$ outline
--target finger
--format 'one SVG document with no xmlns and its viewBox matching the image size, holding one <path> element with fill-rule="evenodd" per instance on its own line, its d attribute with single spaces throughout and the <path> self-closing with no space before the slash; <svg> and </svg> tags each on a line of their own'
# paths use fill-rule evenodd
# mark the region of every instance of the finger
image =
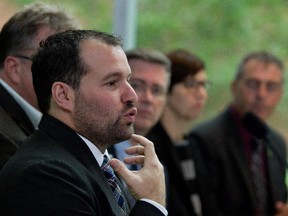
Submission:
<svg viewBox="0 0 288 216">
<path fill-rule="evenodd" d="M 113 158 L 109 160 L 109 164 L 112 168 L 119 176 L 123 178 L 125 182 L 130 178 L 131 178 L 132 173 L 122 162 L 115 158 Z"/>
<path fill-rule="evenodd" d="M 139 155 L 138 156 L 128 157 L 125 158 L 124 161 L 126 164 L 131 164 L 129 165 L 135 164 L 142 165 L 144 164 L 145 156 Z"/>
<path fill-rule="evenodd" d="M 284 204 L 281 202 L 279 201 L 275 203 L 275 208 L 277 209 L 281 209 L 282 208 Z"/>
<path fill-rule="evenodd" d="M 280 213 L 288 210 L 288 208 L 287 204 L 284 203 L 280 201 L 277 201 L 275 204 L 275 208 L 278 214 L 279 213 Z"/>
<path fill-rule="evenodd" d="M 150 149 L 150 151 L 154 152 L 154 146 L 153 142 L 152 142 L 146 138 L 142 136 L 134 134 L 133 134 L 130 139 L 129 141 L 130 141 L 133 146 L 138 145 L 144 146 L 146 149 L 146 147 Z"/>
<path fill-rule="evenodd" d="M 135 145 L 135 146 L 130 147 L 125 150 L 126 153 L 130 155 L 136 154 L 139 155 L 144 155 L 144 151 L 145 151 L 144 147 L 139 145 Z"/>
<path fill-rule="evenodd" d="M 144 154 L 146 158 L 146 161 L 153 162 L 155 162 L 156 158 L 158 161 L 158 159 L 155 153 L 154 145 L 151 141 L 144 137 L 139 135 L 133 134 L 130 139 L 132 141 L 130 142 L 138 143 L 142 146 L 144 146 Z"/>
<path fill-rule="evenodd" d="M 132 135 L 130 139 L 129 140 L 129 144 L 130 142 L 131 146 L 140 145 L 138 141 L 136 140 L 138 139 L 132 138 L 132 137 L 136 137 L 141 135 L 132 134 Z"/>
</svg>

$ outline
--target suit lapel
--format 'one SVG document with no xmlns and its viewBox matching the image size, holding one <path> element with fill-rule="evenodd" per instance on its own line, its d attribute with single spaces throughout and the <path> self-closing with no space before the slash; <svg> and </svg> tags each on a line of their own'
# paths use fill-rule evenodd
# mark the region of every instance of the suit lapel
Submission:
<svg viewBox="0 0 288 216">
<path fill-rule="evenodd" d="M 35 129 L 34 128 L 30 120 L 23 109 L 21 107 L 15 100 L 4 88 L 0 83 L 0 105 L 11 117 L 19 126 L 27 136 L 28 136 L 33 133 Z"/>
<path fill-rule="evenodd" d="M 278 177 L 281 176 L 278 171 L 283 169 L 283 172 L 285 172 L 286 167 L 281 163 L 279 159 L 271 149 L 266 147 L 267 165 L 267 175 L 269 179 L 271 194 L 271 198 L 273 203 L 279 200 L 281 200 L 281 197 L 279 197 L 279 194 L 283 194 L 279 191 L 277 191 L 277 190 L 282 183 L 281 183 L 283 179 L 280 178 L 280 181 Z M 276 139 L 271 137 L 271 134 L 269 134 L 267 140 L 270 144 L 271 145 L 276 146 L 275 140 Z M 280 167 L 283 166 L 285 167 Z"/>
<path fill-rule="evenodd" d="M 99 186 L 103 191 L 107 198 L 111 206 L 112 211 L 117 215 L 121 215 L 121 210 L 119 206 L 103 173 L 101 169 L 89 148 L 81 138 L 71 129 L 68 126 L 52 117 L 47 115 L 44 115 L 39 125 L 39 128 L 44 131 L 50 136 L 54 139 L 63 147 L 67 150 L 91 172 L 92 176 L 94 176 L 96 181 Z"/>
</svg>

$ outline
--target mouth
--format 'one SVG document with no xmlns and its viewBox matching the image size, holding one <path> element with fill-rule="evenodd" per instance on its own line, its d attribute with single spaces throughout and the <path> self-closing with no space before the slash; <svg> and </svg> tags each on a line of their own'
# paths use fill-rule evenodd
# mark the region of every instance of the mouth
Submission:
<svg viewBox="0 0 288 216">
<path fill-rule="evenodd" d="M 131 109 L 124 114 L 124 117 L 129 121 L 127 122 L 134 123 L 135 121 L 135 120 L 137 113 L 137 109 L 135 108 L 133 108 Z"/>
</svg>

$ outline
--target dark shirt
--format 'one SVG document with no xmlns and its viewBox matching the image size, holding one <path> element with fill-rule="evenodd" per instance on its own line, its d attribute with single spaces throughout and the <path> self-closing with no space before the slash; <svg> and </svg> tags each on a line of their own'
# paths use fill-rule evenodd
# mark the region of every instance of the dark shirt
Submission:
<svg viewBox="0 0 288 216">
<path fill-rule="evenodd" d="M 206 152 L 194 139 L 189 138 L 189 142 L 183 145 L 175 146 L 162 125 L 159 123 L 148 133 L 147 138 L 154 142 L 156 154 L 165 167 L 168 179 L 166 180 L 167 190 L 167 205 L 169 216 L 191 216 L 199 214 L 206 216 L 214 216 L 218 215 L 215 209 L 216 207 L 216 203 L 212 191 L 212 187 L 214 188 L 210 178 L 211 174 L 207 165 L 208 157 L 202 155 Z"/>
<path fill-rule="evenodd" d="M 200 198 L 199 194 L 199 190 L 197 186 L 197 173 L 195 165 L 194 157 L 192 153 L 193 150 L 188 140 L 184 140 L 184 142 L 180 144 L 175 145 L 175 150 L 178 157 L 183 176 L 187 184 L 187 188 L 190 194 L 190 200 L 194 208 L 195 213 L 198 215 L 202 215 L 201 199 Z"/>
<path fill-rule="evenodd" d="M 252 136 L 252 135 L 244 126 L 242 122 L 242 120 L 239 114 L 235 108 L 236 107 L 231 106 L 230 109 L 231 115 L 242 140 L 244 152 L 250 167 L 251 167 L 251 161 L 252 155 L 255 149 L 255 142 L 259 142 L 259 140 L 256 140 L 256 138 Z M 262 151 L 261 157 L 263 164 L 265 164 L 262 171 L 266 176 L 267 172 L 266 158 L 264 152 L 265 151 Z"/>
</svg>

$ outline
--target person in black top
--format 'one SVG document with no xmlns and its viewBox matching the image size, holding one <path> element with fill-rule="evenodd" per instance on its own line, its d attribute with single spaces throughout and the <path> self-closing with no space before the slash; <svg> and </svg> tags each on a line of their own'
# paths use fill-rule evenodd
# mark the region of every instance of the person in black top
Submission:
<svg viewBox="0 0 288 216">
<path fill-rule="evenodd" d="M 183 216 L 198 215 L 215 215 L 212 208 L 213 203 L 210 198 L 210 193 L 205 192 L 210 187 L 206 177 L 205 162 L 201 162 L 201 149 L 196 146 L 184 137 L 192 121 L 196 119 L 204 108 L 207 97 L 207 92 L 208 82 L 204 62 L 197 56 L 185 50 L 175 50 L 167 54 L 171 62 L 171 83 L 168 91 L 167 102 L 160 120 L 154 128 L 148 133 L 147 138 L 154 142 L 157 155 L 166 169 L 168 177 L 168 184 L 167 188 L 168 200 L 168 206 L 169 215 L 179 215 Z"/>
</svg>

